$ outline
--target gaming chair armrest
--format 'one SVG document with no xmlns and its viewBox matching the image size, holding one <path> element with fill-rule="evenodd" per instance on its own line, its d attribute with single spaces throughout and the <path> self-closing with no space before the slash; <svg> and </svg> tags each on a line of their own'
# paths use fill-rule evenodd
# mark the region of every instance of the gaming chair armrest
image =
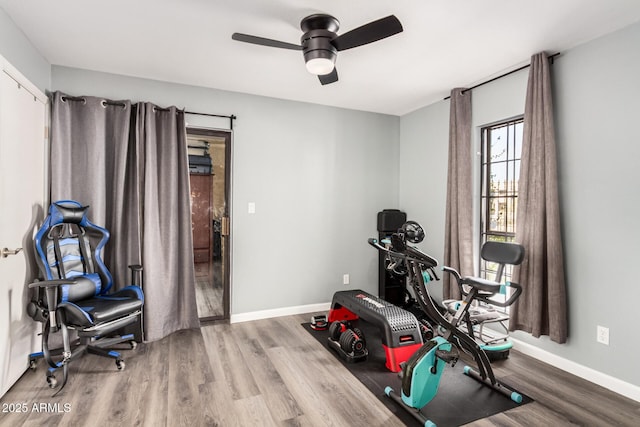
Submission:
<svg viewBox="0 0 640 427">
<path fill-rule="evenodd" d="M 134 264 L 128 266 L 131 271 L 131 284 L 138 287 L 142 288 L 142 276 L 143 266 L 138 264 Z"/>
<path fill-rule="evenodd" d="M 77 284 L 77 280 L 70 278 L 72 279 L 65 279 L 47 280 L 35 282 L 28 285 L 28 288 L 44 288 L 47 299 L 47 309 L 49 312 L 49 318 L 50 324 L 53 330 L 56 330 L 56 318 L 55 313 L 57 309 L 59 287 L 63 285 L 73 285 Z"/>
<path fill-rule="evenodd" d="M 29 284 L 28 287 L 31 288 L 41 287 L 42 288 L 49 288 L 58 287 L 66 284 L 70 285 L 74 285 L 78 282 L 74 279 L 57 279 L 55 280 L 47 280 L 34 282 Z"/>
</svg>

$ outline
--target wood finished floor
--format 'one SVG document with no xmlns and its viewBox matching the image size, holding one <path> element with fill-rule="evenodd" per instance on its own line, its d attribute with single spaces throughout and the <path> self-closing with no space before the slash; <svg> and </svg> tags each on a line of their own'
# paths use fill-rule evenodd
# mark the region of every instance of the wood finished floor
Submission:
<svg viewBox="0 0 640 427">
<path fill-rule="evenodd" d="M 41 361 L 36 371 L 28 371 L 0 401 L 0 410 L 24 403 L 27 411 L 23 413 L 0 412 L 0 426 L 280 426 L 402 426 L 400 421 L 299 324 L 309 319 L 309 314 L 243 323 L 207 325 L 198 330 L 181 331 L 157 342 L 139 345 L 137 349 L 124 352 L 126 370 L 118 372 L 113 361 L 90 355 L 72 363 L 69 382 L 61 394 L 53 398 L 45 382 L 46 365 Z M 536 402 L 469 424 L 475 426 L 640 426 L 640 404 L 514 351 L 508 360 L 498 363 L 496 369 L 499 375 L 533 398 Z M 43 412 L 35 411 L 42 404 L 48 405 Z"/>
<path fill-rule="evenodd" d="M 212 285 L 210 280 L 205 277 L 196 277 L 196 302 L 198 314 L 200 318 L 218 316 L 224 315 L 223 296 L 223 289 L 221 285 L 216 284 Z"/>
</svg>

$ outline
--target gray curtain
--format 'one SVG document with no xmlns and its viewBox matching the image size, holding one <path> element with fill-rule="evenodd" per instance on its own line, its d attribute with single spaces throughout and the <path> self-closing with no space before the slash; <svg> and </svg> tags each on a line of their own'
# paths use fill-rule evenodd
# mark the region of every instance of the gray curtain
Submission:
<svg viewBox="0 0 640 427">
<path fill-rule="evenodd" d="M 141 153 L 140 158 L 143 171 L 141 184 L 143 237 L 142 256 L 145 275 L 145 331 L 147 341 L 157 340 L 177 330 L 200 327 L 196 306 L 189 182 L 189 173 L 184 112 L 175 108 L 161 109 L 150 103 L 137 103 L 136 138 Z"/>
<path fill-rule="evenodd" d="M 516 241 L 524 245 L 526 253 L 523 263 L 514 269 L 513 281 L 523 286 L 523 293 L 511 310 L 510 330 L 525 330 L 534 336 L 549 335 L 552 340 L 561 343 L 566 342 L 568 328 L 565 278 L 558 195 L 557 169 L 550 70 L 548 58 L 544 52 L 532 56 L 526 98 L 517 212 Z"/>
<path fill-rule="evenodd" d="M 471 92 L 461 88 L 452 89 L 450 101 L 449 152 L 447 184 L 444 265 L 457 269 L 463 275 L 472 275 L 474 271 L 473 264 L 473 233 L 472 166 L 471 133 Z M 460 299 L 461 296 L 455 280 L 451 275 L 445 274 L 443 278 L 443 299 Z"/>
<path fill-rule="evenodd" d="M 148 103 L 132 105 L 130 101 L 112 101 L 90 96 L 71 97 L 56 91 L 52 101 L 51 146 L 51 200 L 72 199 L 91 206 L 89 213 L 91 221 L 110 230 L 111 238 L 104 252 L 105 262 L 114 277 L 114 286 L 117 290 L 129 284 L 130 275 L 127 266 L 131 264 L 142 264 L 144 268 L 144 288 L 145 296 L 144 321 L 145 341 L 159 340 L 175 330 L 198 327 L 193 266 L 188 167 L 184 113 L 173 108 L 162 110 Z"/>
<path fill-rule="evenodd" d="M 129 161 L 135 148 L 130 136 L 130 127 L 132 107 L 130 101 L 108 101 L 92 96 L 72 97 L 56 91 L 52 100 L 51 145 L 50 163 L 51 201 L 71 199 L 90 206 L 89 215 L 92 222 L 109 230 L 111 237 L 104 254 L 104 259 L 113 276 L 116 290 L 126 286 L 129 280 L 128 265 L 141 263 L 140 244 L 138 237 L 137 211 L 130 214 L 128 209 L 137 209 L 136 166 Z"/>
</svg>

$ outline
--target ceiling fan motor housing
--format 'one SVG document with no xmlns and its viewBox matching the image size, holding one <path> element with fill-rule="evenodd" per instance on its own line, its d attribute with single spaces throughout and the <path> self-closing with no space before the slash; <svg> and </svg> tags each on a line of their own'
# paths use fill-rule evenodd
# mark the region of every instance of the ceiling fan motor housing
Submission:
<svg viewBox="0 0 640 427">
<path fill-rule="evenodd" d="M 304 18 L 301 23 L 301 28 L 304 33 L 301 38 L 301 44 L 305 63 L 311 60 L 319 58 L 329 59 L 334 64 L 337 56 L 337 49 L 330 43 L 337 35 L 336 33 L 339 28 L 339 22 L 335 17 L 324 14 L 315 14 Z"/>
<path fill-rule="evenodd" d="M 325 30 L 313 30 L 304 34 L 301 39 L 301 42 L 305 63 L 312 59 L 319 58 L 325 58 L 330 59 L 334 64 L 337 56 L 337 49 L 331 44 L 331 40 L 336 37 L 336 33 Z"/>
</svg>

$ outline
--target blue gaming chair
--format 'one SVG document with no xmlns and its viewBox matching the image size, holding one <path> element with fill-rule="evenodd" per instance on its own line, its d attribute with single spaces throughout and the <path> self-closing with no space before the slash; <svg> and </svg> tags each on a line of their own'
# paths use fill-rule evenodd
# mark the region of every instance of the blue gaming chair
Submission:
<svg viewBox="0 0 640 427">
<path fill-rule="evenodd" d="M 108 231 L 90 222 L 87 218 L 88 206 L 84 207 L 76 201 L 66 200 L 53 203 L 50 207 L 48 216 L 34 238 L 39 267 L 44 280 L 30 284 L 29 288 L 35 289 L 33 297 L 27 308 L 27 312 L 33 319 L 42 323 L 42 351 L 29 355 L 29 366 L 35 370 L 38 358 L 43 358 L 48 362 L 47 383 L 52 388 L 58 387 L 54 371 L 63 368 L 63 382 L 58 393 L 67 382 L 69 362 L 86 352 L 115 359 L 118 370 L 124 369 L 124 362 L 119 352 L 110 349 L 116 344 L 127 343 L 134 349 L 137 341 L 142 339 L 134 334 L 116 335 L 123 328 L 137 323 L 141 330 L 141 317 L 143 301 L 142 282 L 142 266 L 130 265 L 133 284 L 113 293 L 109 293 L 112 287 L 112 278 L 101 257 L 103 249 L 109 238 Z M 49 350 L 50 336 L 56 332 L 61 332 L 63 348 Z M 76 330 L 78 339 L 71 342 L 70 330 Z"/>
</svg>

